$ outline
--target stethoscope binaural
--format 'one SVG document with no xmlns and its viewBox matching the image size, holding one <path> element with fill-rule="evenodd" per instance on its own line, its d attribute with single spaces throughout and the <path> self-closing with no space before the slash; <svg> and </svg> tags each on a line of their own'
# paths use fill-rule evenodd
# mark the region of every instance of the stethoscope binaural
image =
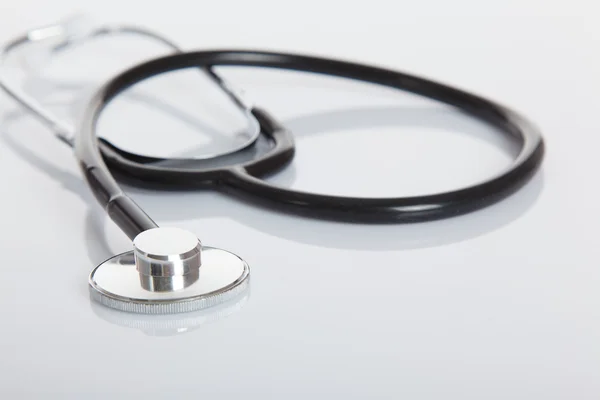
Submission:
<svg viewBox="0 0 600 400">
<path fill-rule="evenodd" d="M 57 54 L 65 50 L 87 42 L 93 39 L 111 36 L 129 35 L 142 37 L 156 41 L 176 52 L 180 52 L 181 48 L 172 41 L 159 33 L 141 27 L 129 25 L 109 25 L 105 24 L 95 25 L 81 16 L 74 16 L 63 22 L 34 29 L 10 41 L 0 48 L 0 67 L 4 67 L 9 55 L 19 49 L 32 44 L 45 44 L 45 51 L 52 54 Z M 250 114 L 248 106 L 237 89 L 210 69 L 203 69 L 201 72 L 220 88 L 240 111 L 245 115 L 248 125 L 247 130 L 238 135 L 238 139 L 229 148 L 218 151 L 204 152 L 195 155 L 194 159 L 208 159 L 236 152 L 252 145 L 257 139 L 260 134 L 259 122 Z M 43 123 L 52 129 L 56 137 L 68 145 L 73 146 L 75 128 L 68 122 L 58 117 L 4 75 L 0 73 L 0 87 L 9 95 Z"/>
<path fill-rule="evenodd" d="M 543 158 L 544 146 L 541 134 L 529 121 L 510 109 L 473 94 L 419 77 L 369 65 L 295 54 L 253 51 L 228 50 L 187 52 L 157 58 L 137 65 L 111 79 L 99 88 L 91 99 L 77 129 L 74 142 L 75 152 L 85 177 L 96 198 L 111 218 L 133 241 L 133 250 L 109 259 L 97 267 L 90 275 L 90 287 L 93 298 L 103 304 L 120 310 L 145 313 L 175 313 L 195 310 L 221 302 L 245 290 L 249 280 L 249 267 L 241 258 L 225 250 L 202 246 L 195 234 L 176 228 L 160 227 L 130 198 L 122 191 L 115 178 L 132 184 L 163 189 L 196 189 L 209 187 L 243 196 L 247 199 L 312 217 L 365 222 L 418 222 L 456 216 L 493 204 L 514 192 L 527 182 L 539 167 Z M 520 151 L 510 167 L 501 173 L 481 183 L 449 192 L 422 196 L 390 198 L 360 198 L 325 195 L 296 191 L 271 185 L 260 178 L 277 171 L 292 160 L 294 153 L 293 135 L 266 111 L 257 107 L 248 107 L 249 115 L 259 123 L 261 133 L 251 145 L 230 153 L 199 159 L 168 159 L 151 157 L 124 151 L 105 140 L 97 138 L 95 130 L 100 113 L 108 103 L 128 87 L 158 74 L 185 68 L 202 68 L 206 70 L 223 65 L 287 69 L 348 78 L 404 90 L 445 103 L 497 127 L 520 143 Z M 244 152 L 251 154 L 255 158 L 243 159 Z"/>
</svg>

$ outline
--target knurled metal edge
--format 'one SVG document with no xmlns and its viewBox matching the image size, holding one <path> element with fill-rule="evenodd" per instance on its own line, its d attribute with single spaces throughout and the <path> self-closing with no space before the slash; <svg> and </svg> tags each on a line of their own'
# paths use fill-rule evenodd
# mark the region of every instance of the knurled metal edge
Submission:
<svg viewBox="0 0 600 400">
<path fill-rule="evenodd" d="M 248 267 L 245 266 L 243 275 L 228 289 L 210 294 L 200 296 L 196 298 L 191 298 L 169 301 L 140 301 L 133 299 L 121 299 L 112 296 L 101 291 L 90 283 L 88 287 L 92 300 L 110 308 L 122 311 L 143 314 L 172 314 L 190 312 L 208 308 L 222 303 L 235 297 L 248 288 L 250 279 Z"/>
<path fill-rule="evenodd" d="M 250 290 L 247 290 L 232 299 L 214 307 L 216 311 L 210 310 L 199 310 L 194 313 L 181 314 L 181 316 L 174 314 L 164 317 L 170 319 L 155 319 L 154 317 L 142 314 L 133 314 L 114 310 L 97 303 L 93 301 L 93 310 L 99 317 L 107 321 L 126 328 L 138 329 L 143 331 L 166 330 L 179 330 L 181 329 L 192 330 L 199 326 L 215 322 L 228 317 L 241 310 L 248 301 Z"/>
</svg>

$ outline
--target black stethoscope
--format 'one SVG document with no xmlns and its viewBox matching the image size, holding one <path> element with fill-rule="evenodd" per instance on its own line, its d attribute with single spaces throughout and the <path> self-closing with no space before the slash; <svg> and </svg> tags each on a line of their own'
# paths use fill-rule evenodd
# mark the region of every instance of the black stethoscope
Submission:
<svg viewBox="0 0 600 400">
<path fill-rule="evenodd" d="M 159 227 L 120 187 L 117 180 L 134 185 L 164 190 L 200 189 L 211 188 L 240 196 L 250 201 L 315 218 L 374 223 L 412 223 L 458 216 L 496 203 L 517 190 L 531 178 L 542 162 L 545 147 L 541 134 L 528 120 L 514 111 L 484 98 L 437 82 L 404 73 L 362 64 L 305 55 L 255 51 L 228 50 L 185 52 L 154 59 L 135 66 L 114 77 L 100 87 L 91 98 L 75 132 L 74 149 L 85 178 L 96 198 L 111 218 L 133 242 L 134 250 L 111 258 L 97 267 L 89 276 L 92 298 L 107 306 L 125 311 L 156 314 L 192 311 L 223 302 L 246 290 L 249 282 L 249 267 L 240 257 L 221 249 L 203 246 L 194 234 L 177 228 Z M 212 157 L 196 158 L 158 158 L 125 151 L 96 135 L 96 123 L 105 106 L 127 88 L 153 76 L 186 68 L 201 68 L 221 82 L 211 68 L 216 66 L 246 66 L 293 70 L 353 79 L 406 91 L 448 104 L 501 130 L 519 143 L 520 150 L 510 166 L 502 172 L 478 184 L 443 193 L 409 197 L 376 198 L 335 196 L 297 191 L 273 185 L 261 179 L 284 168 L 294 157 L 294 135 L 262 108 L 248 107 L 249 116 L 258 122 L 259 132 L 239 149 Z"/>
</svg>

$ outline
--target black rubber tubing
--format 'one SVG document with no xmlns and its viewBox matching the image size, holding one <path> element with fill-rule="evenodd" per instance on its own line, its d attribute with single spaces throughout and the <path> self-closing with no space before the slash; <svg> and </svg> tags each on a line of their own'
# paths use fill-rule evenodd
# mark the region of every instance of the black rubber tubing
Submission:
<svg viewBox="0 0 600 400">
<path fill-rule="evenodd" d="M 101 87 L 90 102 L 81 123 L 76 143 L 80 160 L 86 172 L 91 165 L 96 173 L 106 174 L 111 177 L 88 179 L 97 198 L 106 206 L 105 188 L 97 182 L 109 181 L 116 185 L 111 173 L 120 180 L 134 185 L 170 190 L 190 190 L 210 187 L 240 196 L 248 200 L 268 207 L 316 218 L 361 222 L 381 223 L 390 222 L 396 223 L 419 222 L 457 216 L 494 204 L 518 190 L 531 178 L 540 166 L 544 155 L 544 142 L 541 134 L 533 124 L 513 110 L 481 97 L 447 85 L 408 74 L 374 66 L 305 55 L 243 50 L 186 52 L 154 59 L 135 66 L 113 78 Z M 159 74 L 187 67 L 243 66 L 272 68 L 317 73 L 368 82 L 409 92 L 445 103 L 498 128 L 519 142 L 520 151 L 508 169 L 480 183 L 448 192 L 420 196 L 379 198 L 334 196 L 292 190 L 272 185 L 260 178 L 278 171 L 292 160 L 294 153 L 293 135 L 264 110 L 257 108 L 251 110 L 261 124 L 263 135 L 273 142 L 273 148 L 263 156 L 247 162 L 215 167 L 203 164 L 178 167 L 157 165 L 157 161 L 165 161 L 123 151 L 103 139 L 97 140 L 95 128 L 96 121 L 106 104 L 127 88 L 143 80 Z M 147 224 L 133 223 L 141 229 Z M 391 179 L 390 185 L 397 184 Z"/>
</svg>

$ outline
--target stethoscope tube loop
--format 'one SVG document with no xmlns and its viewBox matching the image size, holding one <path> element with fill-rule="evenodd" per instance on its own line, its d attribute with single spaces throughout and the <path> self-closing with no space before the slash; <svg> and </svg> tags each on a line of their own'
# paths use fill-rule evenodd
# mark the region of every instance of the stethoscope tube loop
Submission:
<svg viewBox="0 0 600 400">
<path fill-rule="evenodd" d="M 457 216 L 492 204 L 511 194 L 527 182 L 538 168 L 543 158 L 544 146 L 541 135 L 532 124 L 516 112 L 482 97 L 430 80 L 388 69 L 351 62 L 294 54 L 253 51 L 226 50 L 222 51 L 197 51 L 158 58 L 141 64 L 122 73 L 100 88 L 91 102 L 82 121 L 76 146 L 85 150 L 79 153 L 85 166 L 94 166 L 110 176 L 109 169 L 121 179 L 141 186 L 160 187 L 168 189 L 200 189 L 209 185 L 268 205 L 308 216 L 329 219 L 366 222 L 418 222 Z M 420 196 L 379 198 L 333 196 L 292 190 L 272 185 L 260 178 L 275 172 L 291 161 L 294 153 L 293 135 L 264 110 L 253 108 L 252 112 L 261 125 L 263 135 L 272 142 L 272 149 L 254 159 L 220 166 L 192 163 L 188 166 L 167 166 L 160 164 L 169 159 L 156 159 L 125 152 L 105 141 L 96 141 L 95 121 L 108 102 L 128 87 L 155 75 L 184 68 L 215 66 L 250 66 L 301 71 L 352 79 L 381 85 L 406 91 L 445 103 L 497 127 L 517 141 L 522 148 L 509 168 L 481 183 L 447 192 Z M 216 157 L 213 161 L 227 161 Z"/>
</svg>

